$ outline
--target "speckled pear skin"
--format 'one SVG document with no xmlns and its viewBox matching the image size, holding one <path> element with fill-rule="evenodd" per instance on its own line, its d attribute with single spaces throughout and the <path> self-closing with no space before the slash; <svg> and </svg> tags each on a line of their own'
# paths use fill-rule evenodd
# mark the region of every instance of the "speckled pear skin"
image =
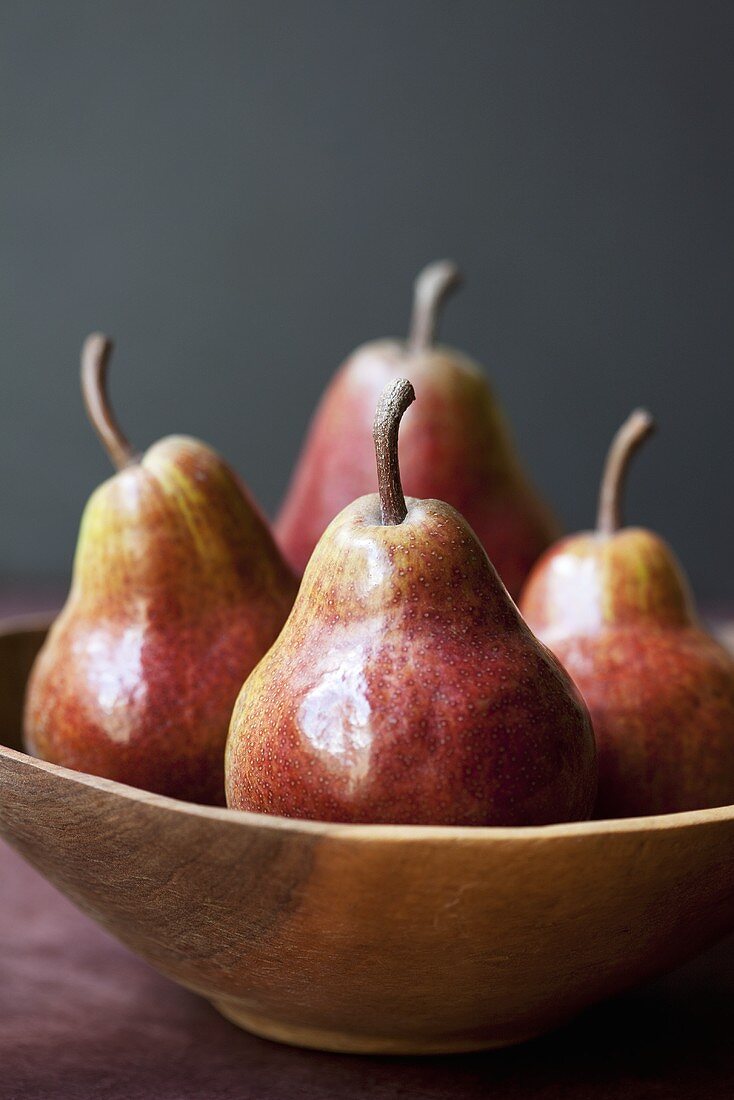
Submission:
<svg viewBox="0 0 734 1100">
<path fill-rule="evenodd" d="M 419 400 L 406 412 L 401 426 L 400 461 L 404 491 L 418 498 L 436 498 L 447 501 L 467 519 L 514 598 L 538 555 L 560 534 L 556 520 L 533 488 L 519 462 L 503 416 L 480 368 L 460 352 L 439 345 L 411 352 L 400 340 L 370 342 L 356 350 L 345 362 L 326 391 L 315 414 L 292 481 L 275 526 L 276 539 L 296 571 L 302 573 L 318 540 L 331 519 L 352 500 L 376 489 L 372 421 L 379 396 L 389 382 L 404 375 L 411 379 Z"/>
<path fill-rule="evenodd" d="M 599 753 L 599 793 L 595 816 L 603 818 L 657 814 L 734 804 L 734 660 L 699 624 L 686 578 L 670 547 L 653 532 L 639 528 L 624 528 L 614 534 L 584 533 L 563 539 L 536 564 L 522 595 L 520 607 L 531 628 L 556 654 L 581 690 L 592 716 Z"/>
<path fill-rule="evenodd" d="M 356 500 L 333 521 L 314 550 L 292 612 L 277 641 L 245 683 L 234 710 L 227 745 L 225 770 L 228 805 L 235 808 L 296 817 L 344 822 L 467 825 L 527 825 L 582 819 L 591 814 L 596 788 L 595 742 L 586 708 L 561 666 L 529 631 L 468 524 L 453 508 L 439 501 L 407 499 L 408 517 L 401 524 L 382 526 L 377 494 Z"/>
<path fill-rule="evenodd" d="M 83 515 L 70 595 L 37 660 L 28 687 L 24 732 L 29 751 L 51 762 L 190 801 L 223 804 L 223 753 L 231 710 L 243 680 L 277 636 L 292 605 L 298 583 L 280 556 L 264 521 L 229 467 L 207 446 L 187 437 L 169 437 L 153 445 L 141 460 L 118 473 L 95 491 Z"/>
</svg>

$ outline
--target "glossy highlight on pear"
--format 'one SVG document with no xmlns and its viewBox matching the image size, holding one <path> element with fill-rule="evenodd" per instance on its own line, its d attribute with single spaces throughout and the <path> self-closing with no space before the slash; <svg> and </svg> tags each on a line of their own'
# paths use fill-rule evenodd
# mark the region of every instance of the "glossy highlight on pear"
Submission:
<svg viewBox="0 0 734 1100">
<path fill-rule="evenodd" d="M 111 343 L 97 334 L 86 341 L 82 358 L 83 392 L 91 421 L 119 472 L 93 493 L 82 518 L 70 594 L 34 666 L 27 695 L 24 736 L 31 752 L 49 761 L 160 793 L 204 803 L 223 803 L 223 751 L 231 710 L 241 683 L 278 634 L 295 597 L 296 581 L 279 554 L 267 526 L 234 473 L 211 448 L 183 435 L 167 437 L 137 458 L 112 414 L 105 387 Z"/>
<path fill-rule="evenodd" d="M 622 491 L 630 459 L 654 428 L 652 418 L 643 410 L 636 410 L 619 430 L 610 449 L 601 486 L 597 530 L 566 537 L 545 553 L 534 569 L 520 598 L 520 609 L 533 631 L 550 647 L 573 678 L 590 708 L 599 751 L 599 792 L 595 816 L 616 817 L 679 812 L 734 803 L 734 660 L 701 626 L 685 573 L 669 546 L 650 530 L 622 526 Z"/>
<path fill-rule="evenodd" d="M 399 378 L 388 385 L 378 405 L 374 428 L 380 493 L 360 498 L 340 513 L 321 538 L 308 565 L 294 608 L 277 641 L 245 682 L 231 720 L 225 768 L 229 807 L 327 821 L 408 824 L 483 825 L 527 825 L 581 819 L 590 815 L 596 790 L 596 759 L 592 728 L 584 703 L 556 659 L 531 635 L 468 523 L 449 505 L 437 500 L 404 499 L 395 445 L 398 422 L 414 397 L 411 383 Z"/>
<path fill-rule="evenodd" d="M 457 266 L 448 260 L 427 266 L 417 277 L 408 340 L 379 340 L 362 345 L 346 360 L 327 389 L 316 412 L 275 527 L 276 539 L 297 573 L 302 573 L 314 548 L 329 522 L 356 498 L 374 490 L 373 414 L 385 385 L 405 375 L 410 377 L 419 399 L 406 415 L 401 428 L 401 468 L 406 492 L 418 498 L 439 498 L 451 504 L 466 518 L 487 551 L 512 596 L 516 598 L 525 577 L 540 554 L 560 534 L 557 522 L 531 485 L 515 451 L 505 419 L 480 368 L 460 352 L 434 343 L 442 304 L 462 282 Z"/>
</svg>

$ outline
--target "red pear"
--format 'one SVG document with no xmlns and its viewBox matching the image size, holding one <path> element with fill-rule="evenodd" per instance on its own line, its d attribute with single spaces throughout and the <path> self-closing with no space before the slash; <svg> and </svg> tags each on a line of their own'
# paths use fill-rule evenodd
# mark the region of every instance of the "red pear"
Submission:
<svg viewBox="0 0 734 1100">
<path fill-rule="evenodd" d="M 411 383 L 397 378 L 383 392 L 373 426 L 380 493 L 359 498 L 336 517 L 321 538 L 308 565 L 294 608 L 279 638 L 244 684 L 231 720 L 225 767 L 228 805 L 234 808 L 331 821 L 464 825 L 526 825 L 584 818 L 591 812 L 596 788 L 595 744 L 587 710 L 562 667 L 528 630 L 476 536 L 461 515 L 445 502 L 404 498 L 397 460 L 398 424 L 414 397 Z"/>
<path fill-rule="evenodd" d="M 338 512 L 356 498 L 373 490 L 374 464 L 371 429 L 376 404 L 385 385 L 407 373 L 420 399 L 407 415 L 401 432 L 401 468 L 406 491 L 417 497 L 437 497 L 450 503 L 467 518 L 514 598 L 533 563 L 559 532 L 556 522 L 531 485 L 517 457 L 503 415 L 480 368 L 462 353 L 434 343 L 440 308 L 447 295 L 461 282 L 456 266 L 446 260 L 428 266 L 416 280 L 413 316 L 408 341 L 384 340 L 364 344 L 347 359 L 327 389 L 316 412 L 275 528 L 276 538 L 295 570 L 301 574 L 322 532 Z"/>
<path fill-rule="evenodd" d="M 70 594 L 37 660 L 29 682 L 24 730 L 29 750 L 51 762 L 192 801 L 224 803 L 223 756 L 229 718 L 241 683 L 276 637 L 294 600 L 297 583 L 278 551 L 267 526 L 233 472 L 212 449 L 189 437 L 173 436 L 156 443 L 141 457 L 135 455 L 114 419 L 104 390 L 111 343 L 100 336 L 90 336 L 84 347 L 82 372 L 83 390 L 90 418 L 119 472 L 95 491 L 83 515 Z"/>
<path fill-rule="evenodd" d="M 583 694 L 591 713 L 599 750 L 599 791 L 596 815 L 602 817 L 636 816 L 706 808 L 734 802 L 734 660 L 700 625 L 684 571 L 665 541 L 649 530 L 621 526 L 621 493 L 630 458 L 654 427 L 649 414 L 638 409 L 621 428 L 611 446 L 602 483 L 597 530 L 569 536 L 547 551 L 532 571 L 519 604 L 528 624 L 561 660 Z"/>
</svg>

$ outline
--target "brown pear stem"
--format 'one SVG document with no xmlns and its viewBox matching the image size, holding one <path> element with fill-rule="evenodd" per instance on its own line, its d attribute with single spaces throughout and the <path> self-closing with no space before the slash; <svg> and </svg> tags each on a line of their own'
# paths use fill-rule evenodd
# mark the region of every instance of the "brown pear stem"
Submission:
<svg viewBox="0 0 734 1100">
<path fill-rule="evenodd" d="M 452 261 L 444 260 L 427 265 L 420 273 L 415 282 L 412 314 L 407 345 L 410 353 L 422 352 L 433 344 L 436 335 L 440 311 L 446 299 L 462 283 L 462 277 L 456 265 Z"/>
<path fill-rule="evenodd" d="M 408 514 L 401 482 L 398 457 L 398 435 L 400 422 L 405 411 L 415 399 L 415 393 L 412 385 L 407 379 L 399 378 L 388 384 L 380 395 L 373 425 L 373 436 L 376 454 L 378 481 L 382 521 L 383 525 L 400 525 Z"/>
<path fill-rule="evenodd" d="M 89 420 L 116 469 L 121 470 L 137 461 L 137 456 L 120 427 L 112 411 L 107 391 L 107 375 L 113 344 L 109 338 L 99 333 L 93 333 L 85 340 L 81 355 L 81 384 L 83 397 Z"/>
<path fill-rule="evenodd" d="M 649 412 L 643 409 L 635 409 L 617 431 L 608 452 L 601 483 L 597 520 L 597 531 L 603 534 L 614 534 L 622 525 L 622 499 L 626 477 L 631 459 L 640 447 L 656 429 L 655 422 Z"/>
</svg>

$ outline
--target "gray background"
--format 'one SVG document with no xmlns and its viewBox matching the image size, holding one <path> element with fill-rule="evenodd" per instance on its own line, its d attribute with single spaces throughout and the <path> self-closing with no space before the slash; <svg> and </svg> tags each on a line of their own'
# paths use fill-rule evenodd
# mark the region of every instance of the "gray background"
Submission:
<svg viewBox="0 0 734 1100">
<path fill-rule="evenodd" d="M 723 2 L 438 2 L 434 0 L 259 2 L 4 2 L 0 8 L 0 123 L 2 127 L 0 258 L 0 579 L 5 585 L 67 575 L 84 499 L 110 469 L 83 416 L 77 381 L 78 348 L 88 329 L 101 328 L 117 337 L 112 394 L 127 431 L 139 446 L 173 430 L 196 434 L 222 449 L 271 512 L 282 494 L 310 412 L 333 370 L 355 343 L 406 329 L 412 275 L 426 260 L 450 254 L 464 266 L 468 285 L 448 308 L 442 335 L 484 362 L 514 424 L 518 444 L 535 477 L 572 529 L 592 522 L 600 464 L 611 433 L 633 404 L 646 403 L 659 418 L 661 433 L 636 465 L 629 492 L 628 518 L 660 529 L 679 550 L 701 598 L 731 599 L 734 528 L 731 506 L 733 175 L 734 5 Z"/>
</svg>

